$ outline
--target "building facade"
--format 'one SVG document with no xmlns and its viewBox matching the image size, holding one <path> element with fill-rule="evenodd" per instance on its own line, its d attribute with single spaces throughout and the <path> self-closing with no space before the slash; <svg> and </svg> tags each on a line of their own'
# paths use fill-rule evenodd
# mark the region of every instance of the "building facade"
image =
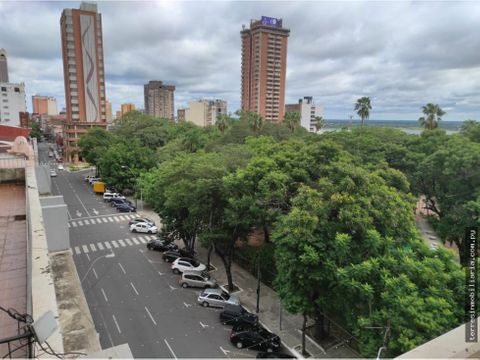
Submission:
<svg viewBox="0 0 480 360">
<path fill-rule="evenodd" d="M 309 96 L 305 96 L 303 99 L 299 99 L 298 104 L 285 104 L 285 112 L 299 112 L 301 115 L 301 126 L 310 132 L 316 132 L 316 126 L 315 128 L 316 121 L 316 117 L 323 116 L 323 110 L 321 106 L 314 104 L 313 97 Z"/>
<path fill-rule="evenodd" d="M 12 126 L 20 126 L 20 113 L 27 111 L 26 103 L 25 88 L 25 84 L 23 83 L 18 84 L 10 83 L 0 83 L 0 124 Z"/>
<path fill-rule="evenodd" d="M 113 119 L 112 114 L 112 106 L 111 102 L 107 100 L 106 103 L 106 119 L 107 123 L 112 123 Z"/>
<path fill-rule="evenodd" d="M 9 81 L 8 75 L 7 56 L 6 50 L 2 48 L 0 48 L 0 83 L 8 83 Z"/>
<path fill-rule="evenodd" d="M 32 105 L 33 113 L 42 114 L 53 115 L 57 115 L 58 113 L 57 109 L 57 105 L 55 97 L 42 96 L 38 95 L 34 95 L 33 97 L 32 95 Z"/>
<path fill-rule="evenodd" d="M 182 108 L 183 109 L 177 109 L 177 122 L 180 122 L 185 121 L 185 117 L 186 109 Z"/>
<path fill-rule="evenodd" d="M 241 32 L 242 51 L 241 66 L 241 91 L 242 95 L 241 104 L 243 111 L 250 111 L 258 113 L 268 122 L 278 122 L 283 121 L 285 105 L 285 89 L 287 58 L 287 43 L 290 30 L 282 27 L 282 20 L 263 16 L 260 20 L 252 20 L 249 29 L 244 28 Z"/>
<path fill-rule="evenodd" d="M 189 121 L 199 126 L 205 127 L 211 125 L 215 125 L 217 117 L 221 114 L 227 114 L 227 102 L 223 100 L 215 99 L 217 100 L 206 100 L 190 101 L 189 106 L 185 111 L 185 121 Z"/>
<path fill-rule="evenodd" d="M 132 103 L 123 103 L 125 104 L 121 104 L 121 114 L 122 116 L 129 112 L 137 110 L 134 104 Z"/>
<path fill-rule="evenodd" d="M 175 86 L 163 84 L 162 81 L 149 81 L 149 83 L 144 85 L 144 95 L 145 113 L 151 116 L 165 118 L 174 121 L 174 96 Z"/>
<path fill-rule="evenodd" d="M 60 22 L 61 28 L 62 50 L 64 70 L 65 96 L 67 120 L 65 126 L 65 157 L 67 162 L 75 162 L 79 160 L 77 142 L 81 134 L 85 133 L 89 128 L 97 126 L 106 127 L 106 106 L 103 51 L 102 20 L 101 14 L 98 13 L 96 4 L 82 2 L 79 9 L 65 9 L 62 13 Z"/>
</svg>

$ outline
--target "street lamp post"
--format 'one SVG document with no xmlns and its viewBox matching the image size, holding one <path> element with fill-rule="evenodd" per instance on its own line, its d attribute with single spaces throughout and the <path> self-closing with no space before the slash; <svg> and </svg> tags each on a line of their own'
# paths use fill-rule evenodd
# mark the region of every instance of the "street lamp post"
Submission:
<svg viewBox="0 0 480 360">
<path fill-rule="evenodd" d="M 94 265 L 99 259 L 104 258 L 111 258 L 115 257 L 115 255 L 112 250 L 110 253 L 103 255 L 100 256 L 95 259 L 90 266 L 85 274 L 81 280 L 81 284 L 85 280 L 88 274 L 93 267 Z"/>
</svg>

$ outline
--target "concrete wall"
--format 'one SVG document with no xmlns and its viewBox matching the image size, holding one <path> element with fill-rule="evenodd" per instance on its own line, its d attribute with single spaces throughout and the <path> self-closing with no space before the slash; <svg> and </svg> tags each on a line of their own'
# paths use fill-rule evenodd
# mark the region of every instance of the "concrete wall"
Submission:
<svg viewBox="0 0 480 360">
<path fill-rule="evenodd" d="M 64 203 L 63 196 L 49 196 L 47 197 L 41 197 L 40 201 L 42 209 L 43 218 L 49 252 L 52 252 L 70 249 L 68 222 L 67 205 Z"/>
<path fill-rule="evenodd" d="M 36 166 L 35 168 L 35 172 L 37 181 L 38 189 L 40 195 L 51 194 L 52 192 L 52 183 L 50 175 L 50 170 L 48 165 L 42 165 L 40 166 Z"/>
</svg>

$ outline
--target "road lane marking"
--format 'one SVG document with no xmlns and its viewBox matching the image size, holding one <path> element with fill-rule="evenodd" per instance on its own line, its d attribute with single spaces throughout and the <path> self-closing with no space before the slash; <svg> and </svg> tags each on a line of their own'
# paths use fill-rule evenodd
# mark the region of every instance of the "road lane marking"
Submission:
<svg viewBox="0 0 480 360">
<path fill-rule="evenodd" d="M 93 253 L 94 252 L 96 251 L 96 248 L 94 244 L 90 244 L 90 247 Z"/>
<path fill-rule="evenodd" d="M 107 221 L 114 222 L 114 220 L 110 217 L 106 218 L 109 220 Z"/>
<path fill-rule="evenodd" d="M 86 245 L 82 245 L 82 250 L 83 248 L 84 253 L 88 253 L 89 251 L 87 246 Z"/>
<path fill-rule="evenodd" d="M 128 239 L 125 239 L 125 242 L 130 246 L 134 245 L 133 244 L 130 239 L 126 238 Z"/>
<path fill-rule="evenodd" d="M 92 271 L 96 279 L 98 279 L 98 276 L 94 268 L 92 268 Z"/>
<path fill-rule="evenodd" d="M 121 330 L 117 321 L 114 314 L 113 316 L 112 314 L 112 317 L 119 333 L 121 334 Z"/>
<path fill-rule="evenodd" d="M 114 240 L 111 240 L 112 244 L 113 244 L 114 248 L 118 248 L 119 247 L 118 243 Z"/>
<path fill-rule="evenodd" d="M 104 243 L 107 249 L 111 249 L 112 248 L 109 242 L 105 241 Z"/>
<path fill-rule="evenodd" d="M 82 220 L 78 220 L 78 224 L 79 226 L 83 226 L 83 221 Z"/>
<path fill-rule="evenodd" d="M 131 281 L 130 284 L 137 296 L 139 295 L 138 291 L 137 290 Z"/>
<path fill-rule="evenodd" d="M 90 223 L 88 219 L 85 219 L 84 221 L 85 225 L 90 225 Z"/>
<path fill-rule="evenodd" d="M 101 219 L 104 223 L 108 223 L 108 220 L 105 218 L 103 218 Z M 98 222 L 100 223 L 101 221 Z M 97 219 L 99 220 L 100 220 L 100 219 Z"/>
<path fill-rule="evenodd" d="M 104 250 L 104 247 L 102 243 L 100 241 L 99 243 L 98 241 L 97 246 L 99 249 L 100 250 Z"/>
<path fill-rule="evenodd" d="M 203 329 L 204 328 L 209 327 L 209 325 L 203 324 L 200 320 L 199 322 Z"/>
<path fill-rule="evenodd" d="M 76 222 L 74 221 L 72 221 L 72 223 L 73 227 L 77 227 L 78 226 Z"/>
<path fill-rule="evenodd" d="M 71 226 L 70 222 L 69 224 L 68 222 L 68 228 L 72 227 Z"/>
<path fill-rule="evenodd" d="M 132 241 L 137 245 L 141 244 L 140 243 L 136 238 L 132 238 Z"/>
<path fill-rule="evenodd" d="M 124 274 L 126 274 L 126 272 L 122 265 L 120 264 L 122 263 L 118 263 L 119 267 L 120 267 Z"/>
<path fill-rule="evenodd" d="M 108 299 L 105 292 L 103 288 L 101 288 L 101 291 L 103 295 L 106 302 L 108 302 Z"/>
<path fill-rule="evenodd" d="M 116 222 L 120 222 L 120 219 L 117 217 L 116 217 L 114 219 Z"/>
<path fill-rule="evenodd" d="M 145 237 L 140 236 L 138 238 L 142 243 L 146 243 L 149 241 L 144 238 Z"/>
<path fill-rule="evenodd" d="M 118 239 L 119 244 L 123 247 L 127 246 L 124 241 L 120 239 L 119 241 Z"/>
<path fill-rule="evenodd" d="M 80 250 L 79 246 L 75 246 L 75 249 L 74 247 L 76 255 L 80 255 L 81 254 L 81 250 Z"/>
<path fill-rule="evenodd" d="M 145 309 L 150 317 L 152 321 L 156 326 L 157 324 L 150 312 L 146 306 L 145 305 Z"/>
<path fill-rule="evenodd" d="M 82 206 L 85 210 L 88 216 L 90 217 L 91 215 L 88 211 L 83 203 L 79 197 L 74 190 L 74 194 L 77 198 L 81 204 Z"/>
<path fill-rule="evenodd" d="M 88 254 L 86 254 L 86 257 L 87 257 L 88 261 L 90 261 L 90 258 Z M 88 249 L 87 249 L 88 250 Z M 87 252 L 88 252 L 88 251 Z"/>
<path fill-rule="evenodd" d="M 176 360 L 177 360 L 177 357 L 173 351 L 171 347 L 165 338 L 164 341 L 171 353 Z"/>
<path fill-rule="evenodd" d="M 186 304 L 188 303 L 184 302 L 183 303 L 185 306 L 187 308 L 193 306 L 190 304 Z"/>
</svg>

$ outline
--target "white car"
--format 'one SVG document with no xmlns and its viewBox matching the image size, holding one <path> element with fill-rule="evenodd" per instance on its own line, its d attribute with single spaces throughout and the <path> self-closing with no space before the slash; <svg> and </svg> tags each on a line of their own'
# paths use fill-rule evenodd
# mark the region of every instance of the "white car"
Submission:
<svg viewBox="0 0 480 360">
<path fill-rule="evenodd" d="M 153 234 L 158 232 L 158 228 L 156 226 L 146 223 L 135 223 L 131 225 L 130 226 L 130 231 L 133 232 L 139 232 L 144 233 Z"/>
<path fill-rule="evenodd" d="M 123 199 L 123 200 L 127 199 L 123 196 L 117 193 L 107 192 L 106 191 L 103 195 L 103 200 L 106 201 L 111 201 L 112 198 Z"/>
<path fill-rule="evenodd" d="M 183 273 L 185 271 L 194 271 L 200 273 L 206 270 L 206 266 L 195 260 L 191 258 L 181 257 L 175 260 L 172 264 L 171 268 L 174 273 L 177 274 Z"/>
<path fill-rule="evenodd" d="M 57 175 L 56 171 L 54 170 L 50 170 L 50 176 L 52 177 L 56 177 Z"/>
<path fill-rule="evenodd" d="M 57 170 L 64 170 L 64 168 L 63 164 L 59 164 L 57 168 L 59 169 Z"/>
</svg>

